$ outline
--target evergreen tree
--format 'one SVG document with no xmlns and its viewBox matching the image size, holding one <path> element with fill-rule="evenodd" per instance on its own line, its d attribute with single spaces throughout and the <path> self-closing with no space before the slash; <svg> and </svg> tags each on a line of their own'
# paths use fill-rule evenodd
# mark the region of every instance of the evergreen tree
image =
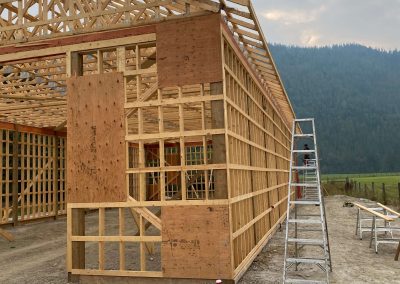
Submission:
<svg viewBox="0 0 400 284">
<path fill-rule="evenodd" d="M 271 45 L 271 51 L 297 116 L 301 118 L 306 117 L 315 117 L 316 123 L 322 171 L 326 173 L 392 172 L 400 172 L 400 52 L 377 50 L 359 45 L 351 44 L 317 48 L 307 48 L 279 45 Z"/>
</svg>

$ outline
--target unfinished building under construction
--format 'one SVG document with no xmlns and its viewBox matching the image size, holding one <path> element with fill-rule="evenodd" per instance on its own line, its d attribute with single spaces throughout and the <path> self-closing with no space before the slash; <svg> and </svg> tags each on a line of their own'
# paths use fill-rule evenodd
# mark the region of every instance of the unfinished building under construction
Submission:
<svg viewBox="0 0 400 284">
<path fill-rule="evenodd" d="M 0 135 L 1 174 L 0 224 L 20 224 L 33 219 L 55 217 L 67 214 L 67 271 L 71 281 L 110 283 L 114 282 L 147 281 L 175 283 L 222 279 L 228 283 L 238 281 L 285 217 L 290 159 L 291 125 L 294 113 L 271 56 L 250 0 L 1 0 L 0 5 Z M 98 218 L 96 229 L 85 226 L 86 218 Z"/>
</svg>

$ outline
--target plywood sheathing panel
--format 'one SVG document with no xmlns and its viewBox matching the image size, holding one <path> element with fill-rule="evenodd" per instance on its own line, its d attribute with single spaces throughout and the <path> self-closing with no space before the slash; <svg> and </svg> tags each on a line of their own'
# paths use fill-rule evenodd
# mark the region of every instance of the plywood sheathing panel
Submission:
<svg viewBox="0 0 400 284">
<path fill-rule="evenodd" d="M 223 80 L 222 75 L 221 41 L 220 38 L 220 14 L 211 15 L 189 18 L 182 20 L 157 24 L 156 28 L 157 46 L 157 54 L 158 84 L 159 88 L 174 86 L 179 86 L 211 82 L 218 82 Z"/>
<path fill-rule="evenodd" d="M 228 206 L 176 206 L 172 207 L 163 207 L 162 210 L 162 267 L 164 277 L 181 278 L 226 279 L 232 279 L 232 270 L 230 254 L 230 231 Z"/>
<path fill-rule="evenodd" d="M 80 202 L 84 203 L 103 202 L 118 202 L 127 200 L 125 173 L 125 150 L 124 101 L 124 81 L 122 72 L 69 78 L 67 82 L 68 90 L 68 146 L 67 157 L 68 179 L 67 183 L 68 191 L 68 202 Z"/>
</svg>

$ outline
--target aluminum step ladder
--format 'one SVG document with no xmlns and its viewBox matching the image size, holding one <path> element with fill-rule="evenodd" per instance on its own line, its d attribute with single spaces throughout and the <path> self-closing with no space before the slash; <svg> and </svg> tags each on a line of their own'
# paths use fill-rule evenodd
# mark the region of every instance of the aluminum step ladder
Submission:
<svg viewBox="0 0 400 284">
<path fill-rule="evenodd" d="M 293 121 L 292 132 L 291 157 L 289 178 L 288 197 L 287 216 L 286 220 L 283 283 L 329 283 L 329 272 L 332 271 L 332 267 L 325 208 L 321 190 L 318 154 L 314 121 L 313 117 L 308 119 L 297 119 Z M 306 271 L 311 266 L 317 266 L 319 269 L 310 277 L 305 277 L 301 275 L 302 271 Z M 305 141 L 312 146 L 308 149 L 296 149 Z M 296 133 L 303 128 L 307 128 L 312 129 L 312 133 Z M 297 159 L 302 155 L 308 159 Z M 292 208 L 295 214 L 290 214 Z M 295 175 L 296 171 L 300 175 Z M 298 180 L 293 180 L 296 176 Z M 294 246 L 294 250 L 290 249 Z"/>
</svg>

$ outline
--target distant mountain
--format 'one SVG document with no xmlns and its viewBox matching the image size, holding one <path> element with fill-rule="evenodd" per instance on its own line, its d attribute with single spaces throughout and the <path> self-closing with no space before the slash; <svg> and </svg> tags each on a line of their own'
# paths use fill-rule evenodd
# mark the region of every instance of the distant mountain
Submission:
<svg viewBox="0 0 400 284">
<path fill-rule="evenodd" d="M 392 172 L 400 172 L 400 51 L 385 51 L 369 48 L 359 45 L 340 45 L 331 47 L 307 48 L 279 45 L 271 45 L 270 49 L 298 118 L 315 116 L 322 171 L 326 173 Z"/>
</svg>

